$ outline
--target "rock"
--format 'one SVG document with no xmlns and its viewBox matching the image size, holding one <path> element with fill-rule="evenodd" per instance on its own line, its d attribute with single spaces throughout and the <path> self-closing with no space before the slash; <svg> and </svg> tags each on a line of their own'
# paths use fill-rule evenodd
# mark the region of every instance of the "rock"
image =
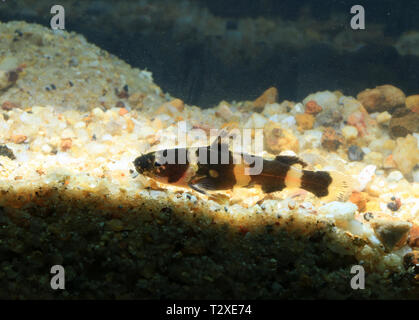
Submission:
<svg viewBox="0 0 419 320">
<path fill-rule="evenodd" d="M 268 118 L 282 114 L 288 113 L 292 108 L 292 103 L 286 100 L 280 104 L 276 103 L 270 104 L 265 105 L 265 106 L 263 110 L 263 115 Z M 303 110 L 299 111 L 302 112 Z"/>
<path fill-rule="evenodd" d="M 354 219 L 354 215 L 358 209 L 358 208 L 354 203 L 350 202 L 342 202 L 334 201 L 322 206 L 318 209 L 319 214 L 324 215 L 329 218 L 332 218 L 338 221 L 349 221 Z"/>
<path fill-rule="evenodd" d="M 308 96 L 303 100 L 303 104 L 306 106 L 306 110 L 310 112 L 308 106 L 315 104 L 322 108 L 322 111 L 316 115 L 316 122 L 320 125 L 333 127 L 337 127 L 339 123 L 342 119 L 342 113 L 344 109 L 343 105 L 339 104 L 339 97 L 335 93 L 328 91 L 314 93 Z M 319 110 L 319 108 L 315 106 L 314 110 Z"/>
<path fill-rule="evenodd" d="M 383 86 L 378 86 L 374 89 L 367 89 L 361 92 L 357 96 L 357 98 L 363 105 L 369 113 L 378 112 L 382 112 L 386 111 L 390 112 L 394 110 L 399 107 L 403 107 L 405 104 L 406 97 L 404 93 L 399 89 L 391 85 L 381 85 Z"/>
<path fill-rule="evenodd" d="M 413 169 L 419 162 L 419 151 L 417 139 L 411 135 L 409 135 L 405 138 L 397 138 L 396 143 L 396 147 L 393 152 L 393 158 L 399 170 L 405 175 L 410 175 Z"/>
<path fill-rule="evenodd" d="M 376 175 L 370 183 L 366 185 L 366 187 L 365 191 L 370 195 L 374 197 L 379 197 L 384 193 L 388 192 L 389 190 L 388 182 L 386 180 L 383 176 L 378 176 Z M 380 210 L 380 206 L 378 206 L 378 210 Z"/>
<path fill-rule="evenodd" d="M 339 147 L 344 141 L 343 136 L 339 133 L 336 132 L 333 128 L 329 127 L 324 130 L 322 137 L 321 143 L 324 148 L 330 151 L 336 151 Z"/>
<path fill-rule="evenodd" d="M 4 156 L 10 158 L 12 160 L 16 159 L 16 158 L 12 150 L 5 145 L 0 145 L 0 156 Z"/>
<path fill-rule="evenodd" d="M 349 125 L 348 125 L 344 127 L 343 126 L 342 133 L 346 140 L 350 141 L 356 139 L 358 136 L 358 131 L 356 127 Z"/>
<path fill-rule="evenodd" d="M 306 105 L 312 101 L 313 101 L 322 108 L 322 111 L 316 115 L 316 123 L 323 126 L 328 127 L 334 127 L 335 129 L 339 128 L 340 123 L 343 119 L 345 109 L 344 105 L 339 103 L 340 96 L 333 92 L 327 91 L 318 92 L 311 94 L 303 100 L 303 104 Z"/>
<path fill-rule="evenodd" d="M 131 105 L 133 107 L 141 107 L 144 99 L 145 99 L 146 95 L 143 93 L 135 92 L 129 96 L 128 101 Z"/>
<path fill-rule="evenodd" d="M 297 114 L 295 117 L 297 123 L 299 128 L 303 130 L 308 130 L 312 129 L 315 121 L 315 117 L 311 114 L 305 113 L 303 114 Z"/>
<path fill-rule="evenodd" d="M 309 100 L 305 105 L 305 113 L 313 115 L 316 115 L 322 111 L 324 109 L 319 105 L 318 105 L 316 101 L 312 100 Z"/>
<path fill-rule="evenodd" d="M 172 100 L 168 103 L 171 105 L 176 108 L 179 112 L 183 111 L 184 107 L 184 102 L 180 99 L 177 98 Z"/>
<path fill-rule="evenodd" d="M 400 198 L 397 198 L 393 196 L 391 199 L 391 201 L 387 203 L 387 208 L 394 212 L 398 211 L 402 205 Z"/>
<path fill-rule="evenodd" d="M 393 169 L 397 167 L 397 166 L 393 158 L 393 155 L 391 154 L 385 158 L 383 164 L 383 168 L 386 169 Z"/>
<path fill-rule="evenodd" d="M 368 165 L 363 169 L 361 171 L 357 176 L 356 180 L 358 181 L 358 186 L 356 186 L 356 190 L 359 191 L 363 191 L 373 178 L 375 174 L 376 170 L 376 166 L 372 165 Z"/>
<path fill-rule="evenodd" d="M 313 101 L 322 108 L 323 111 L 327 111 L 331 109 L 335 109 L 338 104 L 339 97 L 334 93 L 329 91 L 325 91 L 321 92 L 318 92 L 311 94 L 308 96 L 303 100 L 303 104 L 306 105 L 311 101 Z"/>
<path fill-rule="evenodd" d="M 71 149 L 72 145 L 72 139 L 70 138 L 64 138 L 62 139 L 61 140 L 61 144 L 60 146 L 62 151 L 66 151 L 70 149 Z"/>
<path fill-rule="evenodd" d="M 419 95 L 413 95 L 406 98 L 406 107 L 411 110 L 417 113 L 419 112 Z"/>
<path fill-rule="evenodd" d="M 352 126 L 353 126 L 357 129 L 358 133 L 360 136 L 364 136 L 366 134 L 367 130 L 366 131 L 367 126 L 366 121 L 367 113 L 358 110 L 349 115 L 347 119 L 347 123 Z"/>
<path fill-rule="evenodd" d="M 46 144 L 41 147 L 41 151 L 46 154 L 50 154 L 52 151 L 53 150 L 51 146 L 47 144 Z"/>
<path fill-rule="evenodd" d="M 230 121 L 233 117 L 234 115 L 230 108 L 228 103 L 224 101 L 223 101 L 218 105 L 217 109 L 216 114 L 219 118 L 220 117 L 226 121 Z"/>
<path fill-rule="evenodd" d="M 390 139 L 386 139 L 383 144 L 384 145 L 382 145 L 385 150 L 393 151 L 394 150 L 396 146 L 396 142 L 394 140 Z"/>
<path fill-rule="evenodd" d="M 253 105 L 257 112 L 258 111 L 262 111 L 262 110 L 266 104 L 272 104 L 276 102 L 278 97 L 278 90 L 274 87 L 270 87 L 272 88 L 267 89 L 264 93 L 253 102 Z"/>
<path fill-rule="evenodd" d="M 384 125 L 389 125 L 389 123 L 391 119 L 391 114 L 389 112 L 385 111 L 377 115 L 377 119 L 376 117 L 377 123 Z"/>
<path fill-rule="evenodd" d="M 129 112 L 125 107 L 121 107 L 118 112 L 118 113 L 120 116 L 124 116 L 124 115 L 129 113 Z"/>
<path fill-rule="evenodd" d="M 386 249 L 390 251 L 400 248 L 405 245 L 407 240 L 411 225 L 409 222 L 404 221 L 400 221 L 386 218 L 377 218 L 372 221 L 371 225 L 375 233 L 378 238 L 383 244 Z"/>
<path fill-rule="evenodd" d="M 272 153 L 277 154 L 283 151 L 287 150 L 291 150 L 295 152 L 299 152 L 299 143 L 297 138 L 289 131 L 283 128 L 278 124 L 271 121 L 265 124 L 264 131 L 264 137 L 265 149 Z"/>
<path fill-rule="evenodd" d="M 18 107 L 17 105 L 9 101 L 5 101 L 2 105 L 1 108 L 6 111 L 9 111 L 13 109 Z"/>
<path fill-rule="evenodd" d="M 21 70 L 19 69 L 17 60 L 15 57 L 7 56 L 0 61 L 0 90 L 6 89 L 14 84 L 15 84 L 18 79 L 19 73 Z"/>
<path fill-rule="evenodd" d="M 20 144 L 24 142 L 27 138 L 27 136 L 26 135 L 18 134 L 16 135 L 11 136 L 11 138 L 10 138 L 12 142 L 16 144 Z"/>
<path fill-rule="evenodd" d="M 383 166 L 383 162 L 384 158 L 382 154 L 379 152 L 373 151 L 369 153 L 364 157 L 364 161 L 369 164 L 372 164 L 380 168 L 381 167 Z"/>
<path fill-rule="evenodd" d="M 294 126 L 296 124 L 296 120 L 294 116 L 288 116 L 280 120 L 280 124 L 285 126 L 290 127 Z"/>
<path fill-rule="evenodd" d="M 364 157 L 365 154 L 359 146 L 355 145 L 351 145 L 348 149 L 348 153 L 347 153 L 349 161 L 362 161 Z"/>
<path fill-rule="evenodd" d="M 135 124 L 131 119 L 127 118 L 126 121 L 126 128 L 128 133 L 132 133 L 135 127 Z"/>
<path fill-rule="evenodd" d="M 412 247 L 419 248 L 419 225 L 415 224 L 414 223 L 411 229 L 410 228 L 408 244 Z"/>
<path fill-rule="evenodd" d="M 376 138 L 369 143 L 368 147 L 371 151 L 382 152 L 383 152 L 384 148 L 384 144 L 386 143 L 386 138 Z M 395 145 L 394 146 L 395 148 Z"/>
<path fill-rule="evenodd" d="M 184 107 L 184 103 L 182 100 L 178 99 L 174 99 L 170 101 L 163 104 L 157 109 L 156 114 L 161 114 L 165 113 L 172 116 L 176 116 L 178 113 L 183 111 Z"/>
<path fill-rule="evenodd" d="M 390 182 L 397 182 L 403 179 L 404 177 L 402 173 L 400 171 L 396 170 L 394 171 L 392 171 L 387 177 L 387 181 Z"/>
<path fill-rule="evenodd" d="M 0 70 L 0 90 L 6 89 L 7 88 L 13 85 L 17 81 L 18 77 L 18 73 L 15 71 L 8 71 Z"/>
<path fill-rule="evenodd" d="M 415 132 L 419 132 L 419 113 L 414 112 L 407 108 L 399 108 L 394 112 L 390 121 L 389 127 L 391 136 L 395 138 L 398 137 L 404 137 Z"/>
<path fill-rule="evenodd" d="M 92 116 L 99 118 L 103 118 L 105 113 L 104 112 L 103 110 L 98 107 L 97 107 L 93 109 L 92 112 Z"/>
<path fill-rule="evenodd" d="M 263 128 L 267 122 L 268 121 L 265 117 L 258 113 L 252 113 L 252 114 L 244 125 L 243 127 L 248 129 L 251 128 Z"/>
<path fill-rule="evenodd" d="M 364 212 L 366 208 L 367 200 L 367 193 L 363 192 L 353 191 L 349 199 L 349 201 L 357 205 L 358 209 L 360 212 Z"/>
<path fill-rule="evenodd" d="M 361 112 L 367 114 L 368 114 L 361 102 L 359 102 L 356 98 L 343 96 L 339 98 L 339 105 L 343 107 L 338 110 L 341 112 L 344 119 L 345 120 L 347 120 L 350 116 L 351 115 L 356 112 Z"/>
</svg>

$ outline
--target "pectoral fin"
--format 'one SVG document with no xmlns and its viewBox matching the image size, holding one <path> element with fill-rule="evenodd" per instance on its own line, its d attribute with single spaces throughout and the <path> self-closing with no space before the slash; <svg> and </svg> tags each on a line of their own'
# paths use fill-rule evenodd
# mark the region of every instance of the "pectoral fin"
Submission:
<svg viewBox="0 0 419 320">
<path fill-rule="evenodd" d="M 201 188 L 194 184 L 190 183 L 187 185 L 192 189 L 196 191 L 205 195 L 207 195 L 206 191 L 202 190 Z"/>
<path fill-rule="evenodd" d="M 195 180 L 190 183 L 191 188 L 192 188 L 202 193 L 203 193 L 207 190 L 217 190 L 219 189 L 217 186 L 216 180 L 212 178 L 205 177 L 198 180 Z"/>
</svg>

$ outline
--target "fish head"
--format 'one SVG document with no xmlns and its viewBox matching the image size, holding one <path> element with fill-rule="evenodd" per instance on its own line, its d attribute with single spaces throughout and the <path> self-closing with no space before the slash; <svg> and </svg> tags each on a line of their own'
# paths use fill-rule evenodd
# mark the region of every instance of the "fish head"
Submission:
<svg viewBox="0 0 419 320">
<path fill-rule="evenodd" d="M 170 165 L 166 164 L 166 162 L 157 155 L 157 152 L 152 152 L 140 156 L 135 159 L 133 163 L 137 172 L 142 175 L 161 181 L 166 182 L 167 178 L 169 174 Z"/>
<path fill-rule="evenodd" d="M 140 156 L 135 159 L 133 163 L 134 163 L 135 168 L 138 173 L 147 176 L 154 176 L 157 172 L 157 168 L 161 166 L 160 165 L 156 160 L 155 152 L 151 152 Z"/>
</svg>

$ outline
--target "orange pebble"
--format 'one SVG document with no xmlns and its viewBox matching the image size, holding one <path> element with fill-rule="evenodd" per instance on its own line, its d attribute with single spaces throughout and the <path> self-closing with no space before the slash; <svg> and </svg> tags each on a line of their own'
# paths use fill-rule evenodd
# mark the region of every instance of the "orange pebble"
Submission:
<svg viewBox="0 0 419 320">
<path fill-rule="evenodd" d="M 409 242 L 408 242 L 411 247 L 418 247 L 419 249 L 419 225 L 415 224 L 414 223 L 411 229 L 410 228 L 409 237 Z"/>
<path fill-rule="evenodd" d="M 128 133 L 132 133 L 134 129 L 135 125 L 133 121 L 132 120 L 128 118 L 126 121 L 127 127 L 127 131 Z"/>
<path fill-rule="evenodd" d="M 118 113 L 119 113 L 120 116 L 122 116 L 130 112 L 125 108 L 120 108 Z"/>
<path fill-rule="evenodd" d="M 24 135 L 20 135 L 21 134 L 17 135 L 13 135 L 10 140 L 16 144 L 20 144 L 24 142 L 27 138 L 28 137 Z"/>
<path fill-rule="evenodd" d="M 267 104 L 271 104 L 276 102 L 278 97 L 278 90 L 274 87 L 272 87 L 268 89 L 252 103 L 256 109 L 261 109 Z"/>
<path fill-rule="evenodd" d="M 322 111 L 322 107 L 319 105 L 318 105 L 316 101 L 312 100 L 311 100 L 307 102 L 305 106 L 305 113 L 309 114 L 316 115 Z"/>
<path fill-rule="evenodd" d="M 367 200 L 366 194 L 362 192 L 354 191 L 353 191 L 349 199 L 349 201 L 357 205 L 358 209 L 360 212 L 364 212 L 366 208 Z"/>
<path fill-rule="evenodd" d="M 183 111 L 184 107 L 184 102 L 180 99 L 177 98 L 170 101 L 170 104 L 176 108 L 179 112 Z"/>
<path fill-rule="evenodd" d="M 298 114 L 295 116 L 298 126 L 303 130 L 308 130 L 312 129 L 315 121 L 314 115 L 305 113 L 303 114 Z"/>
<path fill-rule="evenodd" d="M 367 128 L 366 124 L 365 113 L 364 113 L 360 111 L 356 111 L 349 116 L 347 121 L 349 125 L 355 126 L 357 128 L 358 132 L 361 137 L 365 135 L 367 133 L 366 126 Z"/>
<path fill-rule="evenodd" d="M 61 140 L 61 148 L 64 152 L 65 151 L 69 150 L 72 146 L 72 139 L 70 138 L 66 138 Z"/>
</svg>

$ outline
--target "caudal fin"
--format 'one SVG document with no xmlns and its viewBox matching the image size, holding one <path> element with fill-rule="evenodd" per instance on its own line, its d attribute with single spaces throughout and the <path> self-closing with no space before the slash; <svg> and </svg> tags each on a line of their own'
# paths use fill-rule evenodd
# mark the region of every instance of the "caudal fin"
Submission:
<svg viewBox="0 0 419 320">
<path fill-rule="evenodd" d="M 303 174 L 301 178 L 301 187 L 326 201 L 346 201 L 350 195 L 352 191 L 352 187 L 353 183 L 350 177 L 341 173 L 334 171 L 313 171 L 303 170 Z"/>
<path fill-rule="evenodd" d="M 329 173 L 332 178 L 332 182 L 328 189 L 329 193 L 326 197 L 321 200 L 327 201 L 347 201 L 353 191 L 354 183 L 353 179 L 349 176 L 336 171 L 330 171 Z"/>
</svg>

